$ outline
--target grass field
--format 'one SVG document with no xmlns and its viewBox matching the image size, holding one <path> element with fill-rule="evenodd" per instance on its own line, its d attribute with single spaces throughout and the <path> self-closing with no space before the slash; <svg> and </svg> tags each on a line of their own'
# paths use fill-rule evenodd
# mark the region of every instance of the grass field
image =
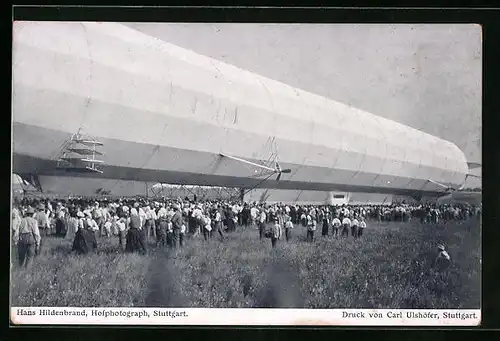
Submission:
<svg viewBox="0 0 500 341">
<path fill-rule="evenodd" d="M 99 253 L 80 257 L 70 253 L 71 243 L 60 239 L 45 238 L 43 251 L 36 259 L 31 272 L 20 270 L 14 260 L 11 281 L 11 306 L 136 307 L 286 307 L 309 308 L 451 308 L 478 309 L 480 305 L 480 240 L 479 221 L 475 220 L 441 225 L 421 225 L 416 222 L 404 223 L 369 223 L 361 240 L 321 237 L 318 229 L 313 244 L 305 242 L 305 229 L 297 226 L 293 231 L 293 239 L 288 243 L 281 239 L 276 249 L 272 250 L 270 240 L 259 241 L 256 229 L 242 229 L 227 236 L 227 240 L 221 242 L 215 237 L 207 243 L 200 237 L 188 237 L 182 250 L 174 251 L 150 249 L 147 256 L 118 253 L 118 238 L 100 239 Z M 445 244 L 452 259 L 452 266 L 444 272 L 436 272 L 430 267 L 436 256 L 438 243 Z"/>
</svg>

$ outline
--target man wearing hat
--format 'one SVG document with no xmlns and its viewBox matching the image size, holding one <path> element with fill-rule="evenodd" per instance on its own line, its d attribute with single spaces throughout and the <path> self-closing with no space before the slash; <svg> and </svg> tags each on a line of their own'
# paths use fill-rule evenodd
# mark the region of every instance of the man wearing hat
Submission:
<svg viewBox="0 0 500 341">
<path fill-rule="evenodd" d="M 66 234 L 67 228 L 67 218 L 66 214 L 65 209 L 61 202 L 58 202 L 56 207 L 55 218 L 55 231 L 56 236 L 62 237 Z"/>
<path fill-rule="evenodd" d="M 173 230 L 172 239 L 172 246 L 177 249 L 179 239 L 180 237 L 180 232 L 183 224 L 184 224 L 182 216 L 181 211 L 180 205 L 176 204 L 175 203 L 174 208 L 175 212 L 172 218 L 172 226 Z"/>
<path fill-rule="evenodd" d="M 200 206 L 199 204 L 195 206 L 193 211 L 192 213 L 194 228 L 194 236 L 196 236 L 202 232 L 201 230 L 203 226 L 203 222 L 202 211 Z"/>
<path fill-rule="evenodd" d="M 149 205 L 145 207 L 145 213 L 146 217 L 145 226 L 148 241 L 152 235 L 155 240 L 157 240 L 156 225 L 157 216 L 155 211 L 156 210 L 152 209 Z"/>
<path fill-rule="evenodd" d="M 214 218 L 212 219 L 214 228 L 213 229 L 214 233 L 219 235 L 222 241 L 224 240 L 224 236 L 222 231 L 223 227 L 222 226 L 222 222 L 221 207 L 222 206 L 218 205 L 213 210 L 212 217 Z"/>
<path fill-rule="evenodd" d="M 44 204 L 40 204 L 37 211 L 34 215 L 33 217 L 37 222 L 39 230 L 40 229 L 43 231 L 45 236 L 52 234 L 50 232 L 51 225 L 47 214 L 45 211 L 45 206 Z"/>
<path fill-rule="evenodd" d="M 167 244 L 167 233 L 169 229 L 168 226 L 170 222 L 167 216 L 166 211 L 159 210 L 157 218 L 158 219 L 156 225 L 156 247 L 160 246 L 165 247 Z"/>
<path fill-rule="evenodd" d="M 313 242 L 314 240 L 314 233 L 316 230 L 316 225 L 317 223 L 314 217 L 310 214 L 308 214 L 306 220 L 307 218 L 307 235 L 306 239 L 310 242 Z"/>
<path fill-rule="evenodd" d="M 272 248 L 274 248 L 276 247 L 277 239 L 278 241 L 281 237 L 282 233 L 282 227 L 280 223 L 278 218 L 277 217 L 274 219 L 274 223 L 271 232 L 271 240 Z"/>
<path fill-rule="evenodd" d="M 451 258 L 445 249 L 444 245 L 441 244 L 437 246 L 439 251 L 436 259 L 434 264 L 437 269 L 441 271 L 442 270 L 446 270 L 444 269 L 448 268 L 451 263 Z"/>
<path fill-rule="evenodd" d="M 341 222 L 339 218 L 338 217 L 338 213 L 336 213 L 334 218 L 332 221 L 332 234 L 334 237 L 338 237 L 339 234 L 339 230 L 341 226 Z"/>
<path fill-rule="evenodd" d="M 22 218 L 19 227 L 18 253 L 19 261 L 20 266 L 28 268 L 31 266 L 34 256 L 39 253 L 40 248 L 41 238 L 39 230 L 37 221 L 33 217 L 35 212 L 33 208 L 29 207 L 26 212 L 24 218 Z"/>
</svg>

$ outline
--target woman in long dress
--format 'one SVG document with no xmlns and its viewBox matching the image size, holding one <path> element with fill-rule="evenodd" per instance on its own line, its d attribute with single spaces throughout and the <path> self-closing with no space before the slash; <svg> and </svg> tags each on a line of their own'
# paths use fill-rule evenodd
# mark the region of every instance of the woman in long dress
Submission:
<svg viewBox="0 0 500 341">
<path fill-rule="evenodd" d="M 73 241 L 78 230 L 79 219 L 78 219 L 76 210 L 72 210 L 69 212 L 69 218 L 67 221 L 67 229 L 65 239 L 69 241 Z"/>
</svg>

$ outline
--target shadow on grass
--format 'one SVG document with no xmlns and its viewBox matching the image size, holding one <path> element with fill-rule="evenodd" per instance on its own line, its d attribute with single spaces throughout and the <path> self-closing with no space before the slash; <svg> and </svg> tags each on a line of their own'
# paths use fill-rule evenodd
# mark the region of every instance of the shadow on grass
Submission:
<svg viewBox="0 0 500 341">
<path fill-rule="evenodd" d="M 297 271 L 292 267 L 291 263 L 283 258 L 278 250 L 273 256 L 272 260 L 265 269 L 266 277 L 266 283 L 264 287 L 257 295 L 253 308 L 304 308 L 305 303 L 305 299 L 302 294 L 301 289 L 301 282 L 297 274 Z"/>
<path fill-rule="evenodd" d="M 158 249 L 154 249 L 153 253 L 155 257 L 150 266 L 148 273 L 148 293 L 145 299 L 144 306 L 149 307 L 185 307 L 186 300 L 184 300 L 183 295 L 175 280 L 177 275 L 170 262 L 169 259 L 175 251 Z"/>
</svg>

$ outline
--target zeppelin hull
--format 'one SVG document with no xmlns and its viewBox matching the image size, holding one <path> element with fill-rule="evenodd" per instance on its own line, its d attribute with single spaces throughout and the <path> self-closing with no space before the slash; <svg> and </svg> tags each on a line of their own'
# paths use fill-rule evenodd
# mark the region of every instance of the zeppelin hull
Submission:
<svg viewBox="0 0 500 341">
<path fill-rule="evenodd" d="M 16 22 L 14 26 L 13 60 L 14 170 L 19 173 L 33 173 L 45 175 L 62 175 L 54 164 L 62 144 L 80 129 L 103 142 L 103 178 L 250 188 L 255 186 L 265 188 L 409 194 L 419 191 L 440 192 L 441 188 L 429 183 L 428 179 L 456 186 L 461 185 L 467 173 L 465 156 L 454 144 L 397 123 L 251 73 L 158 40 L 121 25 L 112 23 L 42 23 Z M 290 174 L 283 174 L 280 181 L 255 177 L 258 170 L 247 165 L 220 157 L 221 153 L 259 162 L 267 160 L 279 161 L 281 167 L 293 169 Z"/>
<path fill-rule="evenodd" d="M 160 182 L 174 184 L 190 184 L 208 186 L 214 185 L 226 187 L 293 189 L 321 191 L 344 191 L 386 193 L 398 193 L 402 195 L 411 195 L 414 191 L 403 186 L 416 180 L 408 178 L 398 178 L 375 174 L 369 174 L 364 184 L 354 177 L 354 173 L 320 167 L 314 167 L 297 164 L 282 163 L 282 167 L 296 169 L 295 173 L 296 177 L 305 181 L 275 180 L 275 176 L 255 177 L 255 169 L 250 166 L 224 158 L 217 154 L 140 144 L 117 140 L 101 138 L 107 150 L 106 157 L 109 152 L 117 158 L 115 163 L 108 162 L 101 167 L 103 174 L 77 174 L 57 169 L 57 162 L 50 159 L 50 155 L 39 157 L 51 150 L 55 150 L 67 140 L 69 134 L 41 129 L 33 126 L 14 124 L 14 144 L 17 148 L 13 158 L 13 171 L 19 174 L 31 174 L 61 176 L 76 176 L 90 178 L 116 179 L 136 181 Z M 324 183 L 313 179 L 330 179 L 336 182 Z M 377 176 L 380 186 L 374 186 L 373 180 Z M 396 188 L 389 186 L 397 181 L 401 182 Z"/>
</svg>

